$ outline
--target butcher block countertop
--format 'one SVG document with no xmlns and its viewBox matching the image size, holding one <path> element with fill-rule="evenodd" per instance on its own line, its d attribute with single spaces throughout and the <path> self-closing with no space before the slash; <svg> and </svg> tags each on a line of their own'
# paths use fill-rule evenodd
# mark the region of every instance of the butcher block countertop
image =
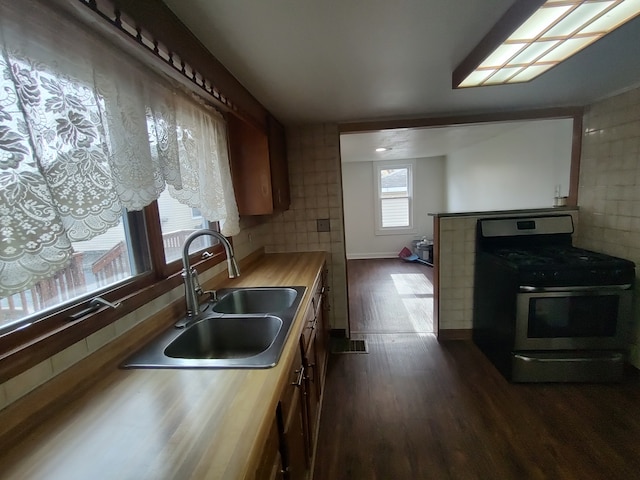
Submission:
<svg viewBox="0 0 640 480">
<path fill-rule="evenodd" d="M 83 389 L 69 399 L 13 446 L 0 453 L 0 478 L 5 479 L 90 480 L 197 479 L 243 479 L 252 477 L 274 418 L 280 392 L 290 377 L 287 368 L 298 348 L 305 312 L 311 301 L 313 284 L 320 272 L 325 260 L 324 252 L 267 254 L 242 271 L 239 278 L 228 280 L 216 287 L 277 286 L 303 286 L 307 288 L 278 364 L 270 369 L 235 370 L 119 369 L 115 362 L 88 388 Z M 37 402 L 38 390 L 28 398 L 17 402 Z M 125 358 L 128 352 L 121 352 L 118 362 Z M 91 362 L 91 356 L 81 362 Z"/>
</svg>

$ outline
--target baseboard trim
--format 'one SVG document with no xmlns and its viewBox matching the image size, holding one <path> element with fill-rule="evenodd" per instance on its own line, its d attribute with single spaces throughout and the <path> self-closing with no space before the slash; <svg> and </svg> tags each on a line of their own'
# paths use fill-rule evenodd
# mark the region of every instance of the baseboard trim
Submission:
<svg viewBox="0 0 640 480">
<path fill-rule="evenodd" d="M 440 329 L 437 335 L 438 341 L 455 341 L 459 340 L 472 341 L 472 329 Z"/>
<path fill-rule="evenodd" d="M 346 255 L 347 260 L 375 259 L 379 259 L 396 258 L 398 257 L 398 252 L 393 253 L 355 253 Z"/>
</svg>

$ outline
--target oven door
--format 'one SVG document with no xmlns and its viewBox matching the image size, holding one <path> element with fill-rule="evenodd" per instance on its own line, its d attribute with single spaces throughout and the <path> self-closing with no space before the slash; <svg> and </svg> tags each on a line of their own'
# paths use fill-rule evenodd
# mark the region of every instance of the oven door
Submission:
<svg viewBox="0 0 640 480">
<path fill-rule="evenodd" d="M 620 286 L 556 287 L 543 288 L 537 287 L 520 287 L 517 301 L 515 350 L 558 350 L 581 349 L 620 349 L 625 347 L 631 312 L 632 292 L 630 284 Z"/>
</svg>

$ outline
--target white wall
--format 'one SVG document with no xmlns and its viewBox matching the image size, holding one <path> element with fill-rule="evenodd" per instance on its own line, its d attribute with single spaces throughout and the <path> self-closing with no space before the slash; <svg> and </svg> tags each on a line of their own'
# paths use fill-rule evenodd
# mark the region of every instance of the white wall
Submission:
<svg viewBox="0 0 640 480">
<path fill-rule="evenodd" d="M 361 258 L 381 258 L 396 257 L 403 247 L 410 246 L 412 241 L 418 236 L 426 235 L 433 238 L 433 220 L 426 214 L 443 210 L 445 206 L 445 157 L 417 158 L 414 179 L 414 222 L 417 234 L 375 236 L 375 195 L 372 162 L 347 162 L 342 164 L 342 171 L 346 254 L 348 259 Z"/>
<path fill-rule="evenodd" d="M 527 121 L 507 133 L 479 143 L 467 148 L 447 153 L 446 167 L 447 199 L 447 212 L 465 212 L 539 208 L 552 207 L 556 184 L 561 184 L 561 195 L 568 195 L 572 134 L 572 119 L 555 119 L 553 120 Z"/>
</svg>

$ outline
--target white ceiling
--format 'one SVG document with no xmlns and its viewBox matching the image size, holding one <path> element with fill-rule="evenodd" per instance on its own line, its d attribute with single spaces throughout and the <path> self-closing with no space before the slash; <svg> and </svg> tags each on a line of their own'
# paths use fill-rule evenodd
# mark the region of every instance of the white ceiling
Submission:
<svg viewBox="0 0 640 480">
<path fill-rule="evenodd" d="M 268 110 L 287 125 L 311 123 L 436 116 L 446 114 L 480 113 L 556 106 L 583 105 L 638 84 L 640 80 L 640 17 L 530 83 L 457 90 L 451 89 L 451 73 L 503 13 L 513 4 L 515 0 L 321 0 L 164 0 L 202 42 Z"/>
</svg>

